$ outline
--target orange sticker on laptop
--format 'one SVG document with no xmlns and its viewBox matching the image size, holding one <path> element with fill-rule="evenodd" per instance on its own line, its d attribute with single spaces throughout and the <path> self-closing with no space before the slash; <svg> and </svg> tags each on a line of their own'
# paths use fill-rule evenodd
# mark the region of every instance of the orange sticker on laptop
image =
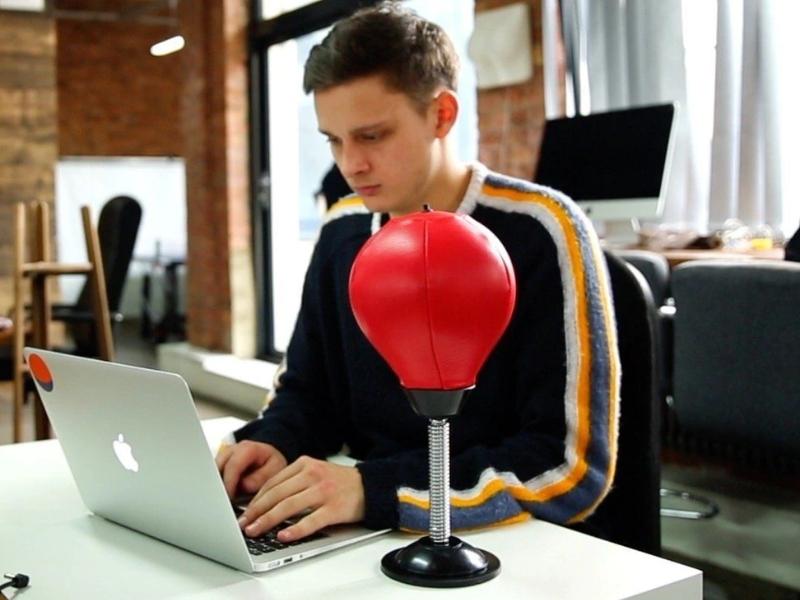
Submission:
<svg viewBox="0 0 800 600">
<path fill-rule="evenodd" d="M 38 354 L 30 354 L 28 360 L 28 364 L 32 375 L 42 389 L 48 392 L 52 391 L 53 387 L 53 380 L 52 375 L 45 361 Z"/>
</svg>

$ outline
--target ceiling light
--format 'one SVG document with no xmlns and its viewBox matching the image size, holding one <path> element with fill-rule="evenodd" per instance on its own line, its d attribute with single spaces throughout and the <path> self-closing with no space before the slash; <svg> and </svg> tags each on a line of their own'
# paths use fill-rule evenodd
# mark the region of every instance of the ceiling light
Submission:
<svg viewBox="0 0 800 600">
<path fill-rule="evenodd" d="M 185 43 L 183 36 L 177 35 L 159 42 L 151 46 L 150 53 L 154 56 L 162 56 L 170 54 L 180 50 L 184 47 Z"/>
</svg>

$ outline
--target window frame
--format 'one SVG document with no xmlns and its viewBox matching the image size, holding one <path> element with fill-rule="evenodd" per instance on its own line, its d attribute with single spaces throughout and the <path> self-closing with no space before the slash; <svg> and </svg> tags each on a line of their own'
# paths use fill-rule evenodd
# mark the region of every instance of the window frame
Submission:
<svg viewBox="0 0 800 600">
<path fill-rule="evenodd" d="M 269 97 L 267 52 L 271 46 L 314 32 L 331 25 L 361 8 L 377 4 L 380 0 L 321 0 L 281 14 L 270 19 L 262 19 L 262 0 L 255 0 L 251 6 L 250 49 L 250 167 L 252 235 L 256 299 L 256 353 L 258 358 L 274 361 L 280 360 L 284 354 L 275 348 L 272 265 L 272 237 L 271 233 L 272 211 L 271 178 L 269 144 L 270 127 L 268 109 Z"/>
</svg>

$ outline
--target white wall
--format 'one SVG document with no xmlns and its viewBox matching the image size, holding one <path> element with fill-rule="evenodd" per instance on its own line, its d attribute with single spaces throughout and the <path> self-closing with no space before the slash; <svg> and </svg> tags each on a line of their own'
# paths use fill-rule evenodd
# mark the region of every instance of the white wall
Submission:
<svg viewBox="0 0 800 600">
<path fill-rule="evenodd" d="M 59 161 L 56 171 L 56 244 L 58 260 L 65 262 L 79 262 L 87 260 L 79 207 L 90 205 L 96 224 L 102 205 L 116 195 L 127 195 L 133 197 L 141 204 L 143 212 L 128 281 L 123 297 L 121 311 L 127 316 L 138 316 L 140 312 L 141 274 L 151 267 L 158 245 L 162 258 L 186 258 L 186 203 L 184 159 L 163 157 L 99 158 L 68 157 Z M 62 277 L 60 281 L 63 302 L 71 302 L 75 300 L 83 284 L 83 277 Z"/>
</svg>

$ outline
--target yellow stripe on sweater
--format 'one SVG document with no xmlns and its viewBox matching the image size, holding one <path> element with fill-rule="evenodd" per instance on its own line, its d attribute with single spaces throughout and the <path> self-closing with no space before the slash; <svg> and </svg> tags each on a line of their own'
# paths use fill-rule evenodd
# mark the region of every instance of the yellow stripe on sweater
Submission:
<svg viewBox="0 0 800 600">
<path fill-rule="evenodd" d="M 450 497 L 450 505 L 457 508 L 469 508 L 481 505 L 493 496 L 507 488 L 505 482 L 499 478 L 494 478 L 489 481 L 476 495 L 469 498 Z M 400 502 L 412 505 L 424 510 L 430 510 L 430 503 L 429 499 L 415 496 L 406 493 L 397 495 Z"/>
<path fill-rule="evenodd" d="M 614 305 L 608 294 L 608 286 L 600 286 L 604 320 L 607 333 L 608 352 L 610 368 L 610 380 L 608 422 L 608 439 L 610 451 L 609 463 L 606 474 L 606 482 L 602 492 L 590 506 L 570 519 L 568 523 L 581 522 L 594 512 L 598 505 L 602 502 L 609 490 L 615 478 L 618 434 L 618 414 L 619 410 L 618 401 L 620 370 L 620 365 L 618 353 L 618 342 L 616 332 L 616 324 L 612 321 L 610 307 Z M 592 240 L 592 250 L 595 267 L 602 274 L 605 262 L 604 257 L 597 241 Z"/>
<path fill-rule="evenodd" d="M 577 433 L 575 445 L 576 461 L 569 473 L 560 480 L 547 485 L 537 490 L 514 486 L 508 490 L 517 499 L 532 502 L 545 502 L 557 496 L 567 493 L 581 481 L 588 469 L 586 454 L 590 438 L 590 390 L 591 348 L 589 337 L 584 275 L 584 267 L 581 255 L 580 242 L 576 232 L 574 223 L 561 205 L 554 200 L 541 194 L 505 189 L 497 189 L 485 184 L 481 190 L 487 196 L 540 205 L 552 215 L 559 224 L 564 235 L 570 262 L 571 274 L 575 283 L 576 319 L 578 330 L 579 348 L 576 354 L 578 362 L 578 372 Z"/>
<path fill-rule="evenodd" d="M 367 211 L 362 198 L 358 196 L 349 196 L 339 200 L 328 209 L 325 214 L 325 222 L 329 221 L 345 214 L 347 214 L 347 210 L 353 208 L 362 208 L 366 213 Z"/>
</svg>

